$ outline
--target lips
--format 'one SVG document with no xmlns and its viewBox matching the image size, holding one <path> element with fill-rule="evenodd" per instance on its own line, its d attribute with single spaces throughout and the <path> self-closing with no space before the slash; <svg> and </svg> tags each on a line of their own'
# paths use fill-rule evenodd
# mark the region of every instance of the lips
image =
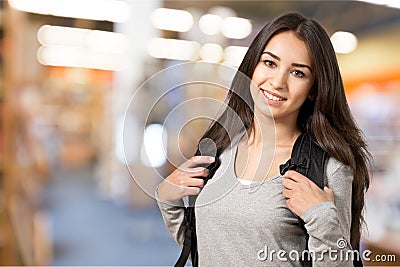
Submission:
<svg viewBox="0 0 400 267">
<path fill-rule="evenodd" d="M 268 91 L 263 89 L 261 89 L 262 92 L 267 99 L 273 101 L 283 101 L 287 100 L 287 99 L 283 97 Z"/>
</svg>

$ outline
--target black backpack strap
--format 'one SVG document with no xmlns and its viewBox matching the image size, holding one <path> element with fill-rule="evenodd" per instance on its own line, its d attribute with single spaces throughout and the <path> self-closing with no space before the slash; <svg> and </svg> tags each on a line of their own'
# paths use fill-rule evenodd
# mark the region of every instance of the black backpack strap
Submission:
<svg viewBox="0 0 400 267">
<path fill-rule="evenodd" d="M 302 133 L 296 140 L 292 150 L 291 158 L 284 164 L 280 165 L 280 172 L 283 176 L 287 170 L 294 170 L 298 172 L 307 177 L 316 184 L 322 189 L 324 188 L 324 180 L 326 163 L 330 156 L 306 133 Z M 306 250 L 308 250 L 308 242 L 309 236 L 306 229 L 305 230 L 304 221 L 298 216 L 300 226 L 306 233 Z M 353 260 L 353 264 L 355 267 L 359 267 L 364 266 L 360 258 L 356 258 Z M 302 266 L 311 266 L 311 262 L 302 262 Z M 359 251 L 359 242 L 354 249 Z"/>
<path fill-rule="evenodd" d="M 195 231 L 195 221 L 194 206 L 185 207 L 185 217 L 184 215 L 185 233 L 183 247 L 180 256 L 174 266 L 177 267 L 184 267 L 191 253 L 192 265 L 197 267 L 197 239 Z"/>
<path fill-rule="evenodd" d="M 308 178 L 316 184 L 323 190 L 324 185 L 325 163 L 328 158 L 328 154 L 315 142 L 312 139 L 307 133 L 302 133 L 296 140 L 294 145 L 292 149 L 291 158 L 284 164 L 280 165 L 280 172 L 282 176 L 289 170 L 294 170 L 300 173 Z M 308 250 L 308 242 L 309 236 L 305 227 L 304 221 L 299 217 L 298 218 L 300 227 L 303 229 L 306 234 L 306 250 Z M 311 261 L 303 261 L 301 266 L 312 266 Z"/>
<path fill-rule="evenodd" d="M 185 226 L 185 234 L 184 238 L 183 247 L 179 258 L 174 266 L 177 267 L 184 267 L 190 255 L 192 264 L 193 267 L 198 267 L 197 237 L 196 232 L 195 206 L 195 202 L 198 196 L 189 196 L 189 206 L 185 208 L 184 220 L 183 222 Z M 207 178 L 202 177 L 204 180 L 204 186 L 210 178 L 211 179 L 220 165 L 219 154 L 220 156 L 221 151 L 217 150 L 215 159 L 214 163 L 210 164 L 201 164 L 196 166 L 200 166 L 205 167 L 209 170 L 209 174 Z M 201 155 L 200 150 L 196 150 L 195 156 Z"/>
<path fill-rule="evenodd" d="M 296 140 L 292 150 L 291 157 L 286 163 L 280 166 L 280 172 L 283 176 L 287 170 L 294 170 L 309 178 L 322 189 L 324 186 L 325 163 L 328 158 L 328 154 L 315 142 L 311 138 L 307 133 L 302 133 Z"/>
</svg>

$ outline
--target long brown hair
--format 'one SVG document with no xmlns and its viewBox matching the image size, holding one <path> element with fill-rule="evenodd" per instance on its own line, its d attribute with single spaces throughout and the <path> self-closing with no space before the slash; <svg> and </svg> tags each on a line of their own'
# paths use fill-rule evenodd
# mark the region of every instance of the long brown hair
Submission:
<svg viewBox="0 0 400 267">
<path fill-rule="evenodd" d="M 370 181 L 368 169 L 371 158 L 361 132 L 353 118 L 348 105 L 335 53 L 327 33 L 319 23 L 296 13 L 286 13 L 276 18 L 265 25 L 252 42 L 234 78 L 226 99 L 227 107 L 217 121 L 213 123 L 203 136 L 202 139 L 208 138 L 214 141 L 219 154 L 230 145 L 232 137 L 236 136 L 243 128 L 249 129 L 253 128 L 254 105 L 249 88 L 254 70 L 259 61 L 261 54 L 269 40 L 278 33 L 286 31 L 293 31 L 298 38 L 305 42 L 313 59 L 316 72 L 316 78 L 311 90 L 312 100 L 307 99 L 301 108 L 297 122 L 299 129 L 311 135 L 328 154 L 351 168 L 353 173 L 351 243 L 353 247 L 359 242 L 361 234 L 361 226 L 364 221 L 362 213 L 364 205 L 364 196 L 369 186 Z"/>
</svg>

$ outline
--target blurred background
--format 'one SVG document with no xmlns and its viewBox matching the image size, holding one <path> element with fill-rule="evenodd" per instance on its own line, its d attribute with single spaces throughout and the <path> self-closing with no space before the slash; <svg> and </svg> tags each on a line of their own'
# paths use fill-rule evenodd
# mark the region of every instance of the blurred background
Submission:
<svg viewBox="0 0 400 267">
<path fill-rule="evenodd" d="M 317 19 L 327 30 L 337 53 L 351 109 L 365 134 L 374 158 L 372 169 L 373 180 L 367 196 L 366 214 L 368 226 L 361 245 L 376 254 L 388 255 L 380 259 L 393 260 L 389 255 L 396 255 L 396 262 L 371 262 L 367 265 L 400 265 L 400 92 L 400 2 L 395 0 L 341 1 L 240 1 L 82 0 L 1 0 L 0 5 L 0 122 L 0 265 L 173 265 L 180 252 L 165 227 L 152 195 L 158 183 L 180 162 L 194 152 L 196 143 L 207 123 L 203 121 L 186 121 L 210 107 L 199 104 L 178 114 L 167 127 L 163 123 L 168 113 L 180 103 L 195 96 L 205 96 L 223 100 L 226 91 L 205 86 L 196 90 L 177 90 L 165 95 L 149 113 L 147 109 L 148 104 L 179 80 L 179 75 L 194 76 L 191 71 L 172 71 L 156 82 L 144 82 L 160 71 L 184 62 L 199 62 L 222 63 L 232 69 L 237 68 L 251 41 L 267 20 L 285 11 L 297 11 Z M 224 75 L 208 66 L 204 71 L 211 77 Z M 132 178 L 133 174 L 142 177 L 139 187 Z M 133 95 L 140 90 L 140 98 L 130 101 Z"/>
</svg>

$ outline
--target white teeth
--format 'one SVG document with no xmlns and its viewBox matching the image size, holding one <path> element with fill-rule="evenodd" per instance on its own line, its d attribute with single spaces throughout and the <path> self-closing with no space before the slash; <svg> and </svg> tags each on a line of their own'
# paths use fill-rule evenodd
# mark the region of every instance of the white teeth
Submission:
<svg viewBox="0 0 400 267">
<path fill-rule="evenodd" d="M 283 98 L 282 98 L 274 96 L 263 90 L 262 90 L 264 95 L 269 99 L 275 101 L 282 101 L 285 99 Z"/>
</svg>

